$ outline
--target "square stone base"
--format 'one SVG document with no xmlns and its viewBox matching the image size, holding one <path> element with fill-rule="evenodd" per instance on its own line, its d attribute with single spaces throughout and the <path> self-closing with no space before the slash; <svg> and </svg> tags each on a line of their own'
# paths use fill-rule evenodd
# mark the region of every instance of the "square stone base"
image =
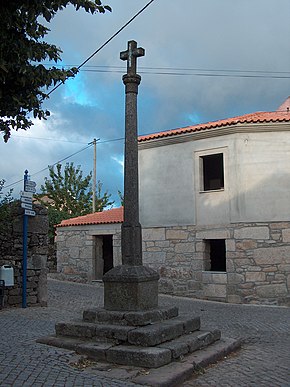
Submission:
<svg viewBox="0 0 290 387">
<path fill-rule="evenodd" d="M 107 272 L 103 278 L 104 284 L 104 307 L 106 310 L 117 311 L 140 311 L 152 309 L 158 307 L 158 285 L 159 275 L 153 270 L 144 266 L 119 266 Z"/>
</svg>

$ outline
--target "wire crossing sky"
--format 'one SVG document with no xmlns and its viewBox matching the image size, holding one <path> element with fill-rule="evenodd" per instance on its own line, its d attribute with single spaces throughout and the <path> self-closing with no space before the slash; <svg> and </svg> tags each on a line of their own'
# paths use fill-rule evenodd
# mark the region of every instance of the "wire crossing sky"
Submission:
<svg viewBox="0 0 290 387">
<path fill-rule="evenodd" d="M 76 77 L 67 81 L 46 99 L 43 107 L 51 112 L 51 116 L 45 121 L 34 120 L 34 126 L 28 131 L 13 132 L 8 144 L 0 143 L 0 179 L 4 178 L 7 184 L 22 179 L 25 168 L 32 174 L 44 167 L 64 158 L 64 155 L 73 155 L 70 159 L 87 174 L 93 169 L 93 148 L 77 153 L 95 138 L 100 138 L 97 148 L 97 178 L 118 202 L 117 190 L 123 190 L 124 90 L 122 78 L 126 65 L 120 61 L 120 52 L 126 49 L 128 41 L 133 39 L 146 50 L 138 65 L 138 72 L 142 77 L 138 98 L 138 122 L 139 134 L 149 134 L 261 111 L 275 111 L 290 94 L 290 45 L 287 39 L 290 35 L 290 0 L 256 0 L 252 1 L 208 0 L 151 1 L 147 0 L 107 0 L 113 11 L 94 15 L 68 7 L 54 17 L 49 26 L 48 43 L 54 44 L 63 51 L 60 66 L 81 67 Z M 48 169 L 34 176 L 38 188 L 42 185 Z"/>
<path fill-rule="evenodd" d="M 108 44 L 118 35 L 131 23 L 152 3 L 156 0 L 150 0 L 142 9 L 135 14 L 132 18 L 119 29 L 95 51 L 84 61 L 79 65 L 77 67 L 78 71 L 79 70 L 87 63 L 97 54 Z M 64 83 L 61 82 L 57 85 L 47 94 L 48 96 L 53 92 L 60 86 Z"/>
</svg>

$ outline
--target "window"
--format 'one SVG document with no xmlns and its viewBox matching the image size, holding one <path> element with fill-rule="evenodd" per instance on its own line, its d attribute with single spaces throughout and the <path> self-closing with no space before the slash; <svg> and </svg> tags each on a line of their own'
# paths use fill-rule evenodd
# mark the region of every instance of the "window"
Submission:
<svg viewBox="0 0 290 387">
<path fill-rule="evenodd" d="M 224 171 L 223 152 L 218 154 L 213 154 L 200 157 L 202 162 L 203 179 L 202 190 L 206 191 L 224 189 Z"/>
<path fill-rule="evenodd" d="M 208 240 L 205 240 L 205 270 L 207 271 L 222 272 L 226 272 L 226 248 L 225 239 L 212 239 Z"/>
</svg>

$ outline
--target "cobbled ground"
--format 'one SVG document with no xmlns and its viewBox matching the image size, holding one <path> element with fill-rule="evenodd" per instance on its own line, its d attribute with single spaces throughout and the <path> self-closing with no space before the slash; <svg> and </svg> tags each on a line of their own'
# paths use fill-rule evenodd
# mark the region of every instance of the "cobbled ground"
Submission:
<svg viewBox="0 0 290 387">
<path fill-rule="evenodd" d="M 83 310 L 90 307 L 103 305 L 103 289 L 101 284 L 79 284 L 48 279 L 48 308 L 16 308 L 0 310 L 0 335 L 1 339 L 0 354 L 0 386 L 7 387 L 31 386 L 36 387 L 47 387 L 78 386 L 82 387 L 105 386 L 138 386 L 128 380 L 121 380 L 117 378 L 95 374 L 90 367 L 81 370 L 73 366 L 75 355 L 72 351 L 51 347 L 41 344 L 37 344 L 35 340 L 43 336 L 54 334 L 55 323 L 59 321 L 69 321 L 76 318 L 80 318 Z M 250 386 L 261 387 L 290 387 L 290 308 L 247 305 L 235 305 L 213 302 L 199 301 L 186 298 L 166 296 L 160 296 L 159 305 L 178 306 L 180 312 L 190 313 L 201 317 L 202 329 L 218 328 L 222 331 L 222 335 L 233 338 L 242 338 L 243 342 L 242 349 L 236 353 L 229 356 L 221 362 L 202 370 L 194 377 L 179 386 L 190 387 L 212 386 L 219 387 L 246 387 Z"/>
</svg>

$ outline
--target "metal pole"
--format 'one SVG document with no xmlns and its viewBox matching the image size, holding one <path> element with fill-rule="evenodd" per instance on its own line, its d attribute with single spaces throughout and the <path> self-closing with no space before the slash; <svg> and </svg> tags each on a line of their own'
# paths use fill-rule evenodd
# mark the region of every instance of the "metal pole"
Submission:
<svg viewBox="0 0 290 387">
<path fill-rule="evenodd" d="M 96 141 L 98 141 L 94 138 L 93 142 L 94 148 L 94 157 L 93 180 L 93 194 L 92 209 L 93 214 L 96 210 Z"/>
<path fill-rule="evenodd" d="M 96 210 L 96 182 L 97 184 L 96 177 L 96 163 L 97 159 L 96 150 L 96 143 L 101 139 L 95 139 L 91 142 L 87 144 L 89 145 L 93 144 L 94 146 L 94 158 L 93 175 L 92 192 L 92 212 L 93 214 Z"/>
<path fill-rule="evenodd" d="M 23 214 L 23 252 L 22 273 L 22 308 L 26 308 L 27 304 L 26 296 L 27 288 L 27 244 L 28 224 L 28 215 Z M 24 192 L 25 190 L 25 182 L 28 181 L 28 170 L 25 170 L 24 179 Z"/>
</svg>

